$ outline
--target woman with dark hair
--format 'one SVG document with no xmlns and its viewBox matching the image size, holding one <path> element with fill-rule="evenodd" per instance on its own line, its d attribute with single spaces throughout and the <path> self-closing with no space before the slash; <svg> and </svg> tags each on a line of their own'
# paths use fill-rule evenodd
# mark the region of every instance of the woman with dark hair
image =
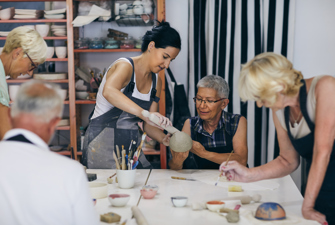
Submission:
<svg viewBox="0 0 335 225">
<path fill-rule="evenodd" d="M 153 139 L 168 146 L 170 136 L 163 133 L 164 132 L 140 113 L 145 109 L 159 117 L 161 125 L 171 125 L 171 122 L 165 117 L 158 113 L 158 104 L 162 83 L 157 73 L 167 68 L 171 62 L 178 55 L 181 48 L 181 40 L 177 31 L 171 27 L 168 22 L 162 21 L 159 25 L 154 27 L 144 35 L 141 49 L 143 53 L 139 56 L 128 58 L 121 58 L 117 60 L 109 66 L 98 91 L 96 105 L 85 136 L 82 162 L 87 168 L 104 169 L 116 168 L 113 153 L 115 146 L 124 146 L 127 151 L 132 139 L 139 143 L 140 139 L 137 123 L 144 120 L 144 131 Z M 139 158 L 139 166 L 136 168 L 150 168 L 151 164 L 146 159 L 142 153 Z"/>
</svg>

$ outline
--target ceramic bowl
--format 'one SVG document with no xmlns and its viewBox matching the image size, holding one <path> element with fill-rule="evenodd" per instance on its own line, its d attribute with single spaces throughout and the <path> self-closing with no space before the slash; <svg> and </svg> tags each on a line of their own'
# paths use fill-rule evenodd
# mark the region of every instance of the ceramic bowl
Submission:
<svg viewBox="0 0 335 225">
<path fill-rule="evenodd" d="M 108 190 L 107 185 L 106 183 L 92 182 L 89 183 L 89 187 L 91 194 L 92 198 L 98 199 L 105 198 L 106 198 L 108 194 Z"/>
<path fill-rule="evenodd" d="M 113 206 L 120 207 L 122 207 L 126 205 L 130 198 L 130 195 L 126 194 L 112 194 L 108 196 L 108 198 L 110 202 Z"/>
<path fill-rule="evenodd" d="M 183 196 L 178 196 L 174 197 L 171 197 L 172 204 L 176 207 L 183 207 L 187 204 L 188 198 Z"/>
<path fill-rule="evenodd" d="M 210 201 L 206 202 L 206 204 L 207 208 L 211 211 L 216 212 L 222 208 L 224 208 L 225 204 L 226 203 L 222 201 L 218 201 L 214 200 L 216 201 Z"/>
<path fill-rule="evenodd" d="M 54 54 L 55 48 L 53 47 L 47 47 L 46 59 L 47 58 L 52 58 Z"/>
<path fill-rule="evenodd" d="M 49 29 L 49 25 L 47 24 L 39 24 L 35 25 L 35 28 L 38 33 L 43 37 L 46 37 L 48 35 Z"/>
<path fill-rule="evenodd" d="M 62 98 L 64 101 L 67 97 L 68 90 L 66 89 L 57 89 L 58 94 L 62 97 Z"/>
<path fill-rule="evenodd" d="M 284 209 L 280 204 L 273 202 L 267 202 L 263 203 L 258 207 L 256 211 L 255 218 L 261 220 L 282 220 L 286 218 L 286 214 Z"/>
<path fill-rule="evenodd" d="M 15 8 L 13 7 L 9 7 L 11 8 L 2 9 L 0 13 L 0 19 L 3 20 L 9 20 L 13 18 L 15 13 Z"/>
<path fill-rule="evenodd" d="M 20 87 L 20 85 L 9 85 L 8 89 L 10 98 L 13 102 L 14 101 L 16 97 L 18 91 Z"/>
<path fill-rule="evenodd" d="M 150 199 L 154 198 L 158 190 L 158 186 L 156 185 L 147 185 L 143 186 L 141 190 L 140 189 L 141 195 L 142 195 L 144 199 Z"/>
<path fill-rule="evenodd" d="M 84 100 L 86 100 L 89 95 L 90 94 L 86 91 L 76 91 L 76 98 Z"/>
<path fill-rule="evenodd" d="M 65 58 L 67 54 L 67 47 L 63 46 L 57 46 L 59 47 L 55 47 L 55 51 L 58 58 Z"/>
</svg>

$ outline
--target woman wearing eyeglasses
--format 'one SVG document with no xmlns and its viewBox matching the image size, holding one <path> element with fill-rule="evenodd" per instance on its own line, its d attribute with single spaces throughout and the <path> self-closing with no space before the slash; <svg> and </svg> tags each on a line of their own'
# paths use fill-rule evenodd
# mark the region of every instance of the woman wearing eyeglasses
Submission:
<svg viewBox="0 0 335 225">
<path fill-rule="evenodd" d="M 46 57 L 47 46 L 45 42 L 38 32 L 30 28 L 22 26 L 23 27 L 18 27 L 12 30 L 8 35 L 0 57 L 0 139 L 2 139 L 4 134 L 11 128 L 10 126 L 8 114 L 9 104 L 10 99 L 9 98 L 8 89 L 6 81 L 6 75 L 8 75 L 13 79 L 17 78 L 21 74 L 27 74 L 32 75 L 34 70 L 37 66 L 45 61 Z"/>
<path fill-rule="evenodd" d="M 200 80 L 197 85 L 198 91 L 194 99 L 198 115 L 185 121 L 182 131 L 190 135 L 193 141 L 193 145 L 190 151 L 182 153 L 176 152 L 171 149 L 172 158 L 169 162 L 170 169 L 218 169 L 221 163 L 227 160 L 230 153 L 234 150 L 230 159 L 235 160 L 244 165 L 247 165 L 247 121 L 243 116 L 226 112 L 224 109 L 228 105 L 229 89 L 228 85 L 222 77 L 213 75 L 208 75 Z"/>
</svg>

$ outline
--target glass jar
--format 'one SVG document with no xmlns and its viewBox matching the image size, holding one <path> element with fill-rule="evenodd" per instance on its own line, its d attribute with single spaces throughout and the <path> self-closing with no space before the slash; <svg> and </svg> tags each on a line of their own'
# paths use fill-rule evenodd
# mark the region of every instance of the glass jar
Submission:
<svg viewBox="0 0 335 225">
<path fill-rule="evenodd" d="M 134 49 L 135 45 L 135 44 L 134 40 L 130 39 L 126 39 L 128 40 L 121 40 L 120 48 L 123 49 Z"/>
<path fill-rule="evenodd" d="M 113 39 L 114 38 L 109 38 L 105 40 L 105 49 L 118 49 L 119 47 L 119 43 L 118 41 Z"/>
<path fill-rule="evenodd" d="M 74 48 L 77 49 L 87 49 L 89 48 L 89 44 L 87 40 L 85 39 L 80 38 L 79 40 L 75 40 L 74 43 Z"/>
<path fill-rule="evenodd" d="M 102 49 L 104 46 L 102 40 L 99 39 L 99 38 L 96 38 L 92 39 L 89 45 L 89 48 L 92 49 Z"/>
</svg>

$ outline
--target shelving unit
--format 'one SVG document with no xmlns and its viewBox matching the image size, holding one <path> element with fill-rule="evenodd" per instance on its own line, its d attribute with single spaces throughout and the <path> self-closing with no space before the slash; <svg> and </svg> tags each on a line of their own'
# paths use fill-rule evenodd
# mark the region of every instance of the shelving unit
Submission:
<svg viewBox="0 0 335 225">
<path fill-rule="evenodd" d="M 75 109 L 75 102 L 74 79 L 73 52 L 73 35 L 71 23 L 72 21 L 72 0 L 58 0 L 61 1 L 66 2 L 67 6 L 66 19 L 22 19 L 0 20 L 0 24 L 11 24 L 15 23 L 24 25 L 28 23 L 32 24 L 45 23 L 63 23 L 67 25 L 67 36 L 52 36 L 44 37 L 44 40 L 62 40 L 67 41 L 68 58 L 49 58 L 45 61 L 52 62 L 61 62 L 68 63 L 68 79 L 56 80 L 46 80 L 49 82 L 64 84 L 68 84 L 69 98 L 68 100 L 64 101 L 64 104 L 69 105 L 70 125 L 68 126 L 60 126 L 55 129 L 61 131 L 70 131 L 70 145 L 73 150 L 65 150 L 57 152 L 58 154 L 70 156 L 75 159 L 77 159 L 77 155 L 75 153 L 76 148 Z M 4 2 L 10 2 L 14 3 L 21 2 L 51 2 L 51 0 L 7 0 L 3 1 Z M 32 80 L 30 79 L 10 79 L 6 81 L 9 84 L 19 84 Z M 0 37 L 0 40 L 6 40 L 6 37 Z"/>
<path fill-rule="evenodd" d="M 107 53 L 138 52 L 142 51 L 139 49 L 74 49 L 73 52 L 76 56 L 75 62 L 77 63 L 77 66 L 79 66 L 78 54 L 99 53 Z M 166 147 L 161 143 L 159 149 L 143 149 L 143 153 L 146 155 L 160 155 L 160 161 L 162 170 L 167 168 L 166 153 Z M 159 104 L 159 112 L 163 115 L 165 115 L 165 71 L 160 71 L 159 75 L 162 81 L 162 91 Z M 165 19 L 165 0 L 157 0 L 156 4 L 157 14 L 157 20 L 161 21 Z M 77 115 L 80 110 L 79 106 L 85 104 L 95 104 L 95 101 L 87 100 L 76 100 L 77 110 Z M 75 151 L 78 156 L 82 152 Z M 80 123 L 80 118 L 77 117 L 77 122 Z M 77 31 L 75 36 L 79 36 Z M 77 129 L 79 127 L 77 123 Z"/>
<path fill-rule="evenodd" d="M 73 5 L 74 1 L 86 1 L 84 0 L 58 0 L 61 1 L 66 2 L 66 19 L 41 19 L 31 20 L 33 19 L 25 20 L 0 20 L 0 23 L 22 23 L 23 25 L 27 23 L 66 23 L 67 35 L 66 37 L 45 37 L 44 40 L 62 40 L 67 41 L 67 58 L 62 59 L 54 58 L 46 59 L 46 61 L 63 62 L 68 64 L 68 79 L 60 80 L 49 80 L 46 82 L 51 82 L 63 84 L 68 84 L 69 97 L 70 98 L 63 103 L 69 106 L 69 113 L 70 125 L 68 126 L 57 127 L 57 130 L 62 131 L 70 131 L 70 147 L 74 150 L 70 151 L 66 151 L 56 152 L 62 155 L 70 156 L 77 160 L 83 153 L 77 150 L 77 140 L 79 133 L 80 115 L 80 105 L 90 105 L 95 104 L 95 100 L 76 100 L 75 93 L 75 66 L 78 61 L 75 57 L 75 54 L 98 53 L 132 52 L 140 52 L 140 49 L 74 49 L 74 29 L 72 25 L 74 10 Z M 161 143 L 159 150 L 151 149 L 144 149 L 144 154 L 149 155 L 160 155 L 161 169 L 167 169 L 166 154 L 166 147 Z M 162 90 L 159 105 L 159 112 L 163 115 L 165 115 L 165 75 L 163 70 L 159 74 L 162 81 Z M 157 0 L 156 4 L 157 16 L 157 20 L 165 20 L 165 0 Z M 7 2 L 51 2 L 51 0 L 9 0 Z M 7 84 L 22 83 L 29 81 L 31 79 L 18 79 L 14 80 L 7 80 Z M 0 40 L 6 40 L 6 37 L 0 37 Z"/>
</svg>

